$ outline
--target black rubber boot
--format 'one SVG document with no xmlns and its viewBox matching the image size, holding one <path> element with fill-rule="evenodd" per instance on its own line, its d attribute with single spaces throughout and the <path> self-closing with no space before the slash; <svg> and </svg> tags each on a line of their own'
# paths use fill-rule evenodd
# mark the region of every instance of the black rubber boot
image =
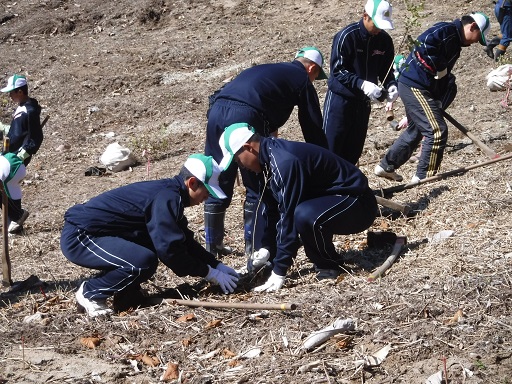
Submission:
<svg viewBox="0 0 512 384">
<path fill-rule="evenodd" d="M 257 203 L 255 203 L 244 201 L 244 228 L 245 250 L 245 255 L 250 256 L 254 251 L 254 218 L 256 213 Z"/>
<path fill-rule="evenodd" d="M 224 256 L 232 253 L 232 249 L 230 247 L 224 246 L 223 242 L 224 234 L 224 228 L 225 210 L 223 207 L 216 204 L 205 204 L 204 209 L 205 244 L 205 247 L 207 251 L 217 256 Z"/>
</svg>

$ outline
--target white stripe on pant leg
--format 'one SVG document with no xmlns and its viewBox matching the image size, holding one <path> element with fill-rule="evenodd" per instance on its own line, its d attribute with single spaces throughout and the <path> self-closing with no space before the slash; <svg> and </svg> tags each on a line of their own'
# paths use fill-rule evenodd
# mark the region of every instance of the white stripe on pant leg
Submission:
<svg viewBox="0 0 512 384">
<path fill-rule="evenodd" d="M 327 255 L 326 246 L 327 241 L 326 243 L 325 237 L 324 239 L 322 235 L 322 241 L 321 241 L 323 245 L 322 248 L 319 245 L 318 238 L 317 240 L 316 232 L 314 229 L 315 228 L 317 224 L 316 223 L 319 217 L 320 217 L 330 210 L 332 210 L 341 204 L 345 203 L 345 201 L 351 196 L 346 196 L 346 198 L 342 201 L 326 210 L 319 215 L 317 217 L 313 224 L 313 234 L 314 232 L 315 241 L 318 251 L 320 252 L 323 247 L 323 253 Z M 326 222 L 330 220 L 334 217 L 344 212 L 352 207 L 358 199 L 359 198 L 355 198 L 353 202 L 348 206 L 344 209 L 329 217 L 319 224 L 319 226 L 321 226 Z M 319 231 L 317 231 L 321 234 L 323 233 Z M 338 195 L 336 196 L 340 196 L 342 195 Z M 332 240 L 328 241 L 331 242 Z"/>
<path fill-rule="evenodd" d="M 101 256 L 96 252 L 92 250 L 90 246 L 86 245 L 80 238 L 82 236 L 86 238 L 89 242 L 104 253 L 114 258 L 124 262 L 127 265 L 131 266 L 132 271 L 138 271 L 135 273 L 131 273 L 134 278 L 121 288 L 114 288 L 128 278 L 124 279 L 120 282 L 114 286 L 109 287 L 104 289 L 100 289 L 99 291 L 116 289 L 117 290 L 121 290 L 135 281 L 137 277 L 141 275 L 141 268 L 136 267 L 127 261 L 115 255 L 108 252 L 97 244 L 87 235 L 83 233 L 79 232 L 79 236 L 77 238 L 80 243 L 92 254 L 96 256 L 107 263 L 112 265 L 116 267 L 124 267 L 122 264 L 120 265 L 113 263 Z M 94 294 L 90 297 L 92 298 L 96 295 Z"/>
</svg>

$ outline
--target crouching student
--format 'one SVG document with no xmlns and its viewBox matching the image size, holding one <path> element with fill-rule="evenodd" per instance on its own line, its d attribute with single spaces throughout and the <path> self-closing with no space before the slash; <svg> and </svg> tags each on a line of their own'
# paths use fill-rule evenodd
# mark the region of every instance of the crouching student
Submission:
<svg viewBox="0 0 512 384">
<path fill-rule="evenodd" d="M 264 176 L 265 180 L 262 192 L 265 204 L 277 206 L 279 216 L 277 227 L 266 227 L 263 246 L 277 242 L 277 252 L 272 262 L 273 271 L 266 283 L 254 289 L 256 291 L 276 291 L 282 287 L 287 272 L 297 254 L 301 240 L 307 257 L 315 264 L 318 278 L 336 278 L 341 271 L 339 264 L 340 258 L 332 241 L 334 234 L 353 234 L 366 230 L 374 222 L 377 212 L 377 205 L 375 197 L 368 185 L 368 180 L 357 167 L 328 150 L 312 144 L 265 137 L 256 134 L 253 128 L 244 122 L 228 126 L 219 141 L 224 154 L 220 167 L 224 169 L 234 160 L 239 166 Z M 260 249 L 256 254 L 260 257 L 262 253 Z"/>
<path fill-rule="evenodd" d="M 159 260 L 179 276 L 196 276 L 218 285 L 224 293 L 232 293 L 237 286 L 238 276 L 235 270 L 221 263 L 195 240 L 184 213 L 184 208 L 202 203 L 211 195 L 217 198 L 226 198 L 218 183 L 220 169 L 212 157 L 195 154 L 188 157 L 178 176 L 160 180 L 139 182 L 105 192 L 83 204 L 74 205 L 64 214 L 65 222 L 61 237 L 61 249 L 67 259 L 80 266 L 104 271 L 104 273 L 83 283 L 76 293 L 76 301 L 92 317 L 111 313 L 112 309 L 106 304 L 106 299 L 114 295 L 137 298 L 140 293 L 140 284 L 148 280 L 156 271 Z"/>
</svg>

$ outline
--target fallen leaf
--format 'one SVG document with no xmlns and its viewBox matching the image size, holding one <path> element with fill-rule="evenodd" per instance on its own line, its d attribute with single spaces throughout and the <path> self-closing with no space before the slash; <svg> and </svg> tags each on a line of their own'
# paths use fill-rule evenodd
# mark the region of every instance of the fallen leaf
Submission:
<svg viewBox="0 0 512 384">
<path fill-rule="evenodd" d="M 230 367 L 234 367 L 240 364 L 240 362 L 239 361 L 235 359 L 236 360 L 231 360 L 226 364 Z"/>
<path fill-rule="evenodd" d="M 192 338 L 186 338 L 184 339 L 183 339 L 181 343 L 182 343 L 183 346 L 187 347 L 191 345 L 192 343 Z"/>
<path fill-rule="evenodd" d="M 222 351 L 222 353 L 223 357 L 227 358 L 231 358 L 236 356 L 236 354 L 231 351 L 227 348 Z"/>
<path fill-rule="evenodd" d="M 451 324 L 455 324 L 462 320 L 463 316 L 463 312 L 460 308 L 454 315 L 453 317 L 445 321 L 444 320 L 444 324 L 450 325 Z"/>
<path fill-rule="evenodd" d="M 167 368 L 162 378 L 163 381 L 170 381 L 175 380 L 179 378 L 179 368 L 178 364 L 172 363 L 168 363 Z"/>
<path fill-rule="evenodd" d="M 141 360 L 144 364 L 149 366 L 151 367 L 155 367 L 159 365 L 160 364 L 160 360 L 155 356 L 151 356 L 146 353 L 141 357 Z"/>
<path fill-rule="evenodd" d="M 389 229 L 389 223 L 385 221 L 381 221 L 380 225 L 379 226 L 380 229 L 385 231 Z"/>
<path fill-rule="evenodd" d="M 186 322 L 196 320 L 195 314 L 191 313 L 184 315 L 175 320 L 177 321 L 175 322 Z"/>
<path fill-rule="evenodd" d="M 222 324 L 222 320 L 220 319 L 216 319 L 211 321 L 205 326 L 205 329 L 214 328 L 220 326 Z"/>
<path fill-rule="evenodd" d="M 101 341 L 101 339 L 97 337 L 83 337 L 81 338 L 80 339 L 80 343 L 88 348 L 93 349 L 100 345 Z"/>
<path fill-rule="evenodd" d="M 336 342 L 335 346 L 339 349 L 343 349 L 347 348 L 350 344 L 353 338 L 349 336 L 347 336 Z"/>
</svg>

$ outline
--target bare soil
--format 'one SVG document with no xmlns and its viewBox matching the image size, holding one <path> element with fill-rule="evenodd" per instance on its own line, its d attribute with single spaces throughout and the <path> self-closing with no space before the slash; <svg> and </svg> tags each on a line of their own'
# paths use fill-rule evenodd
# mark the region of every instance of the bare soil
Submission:
<svg viewBox="0 0 512 384">
<path fill-rule="evenodd" d="M 318 282 L 302 249 L 282 290 L 272 294 L 257 294 L 249 291 L 257 282 L 245 282 L 235 294 L 227 296 L 196 278 L 179 278 L 161 265 L 153 279 L 144 285 L 148 295 L 219 302 L 294 303 L 299 307 L 291 311 L 189 308 L 165 303 L 125 312 L 106 319 L 90 319 L 77 311 L 73 293 L 81 282 L 95 272 L 72 265 L 60 252 L 59 239 L 65 210 L 102 192 L 132 182 L 176 175 L 188 154 L 203 151 L 208 95 L 241 70 L 255 64 L 291 60 L 295 51 L 303 45 L 316 45 L 329 57 L 332 37 L 339 29 L 361 17 L 363 2 L 284 0 L 97 1 L 34 0 L 0 3 L 0 36 L 2 79 L 15 72 L 28 75 L 31 94 L 43 105 L 43 116 L 50 115 L 42 148 L 30 164 L 24 186 L 24 206 L 31 212 L 23 235 L 9 237 L 13 280 L 20 283 L 33 274 L 42 282 L 17 293 L 3 287 L 0 298 L 0 383 L 158 383 L 171 364 L 176 364 L 180 379 L 167 379 L 186 383 L 423 383 L 437 371 L 446 370 L 449 383 L 512 383 L 512 280 L 510 274 L 512 243 L 510 216 L 512 201 L 512 172 L 510 159 L 395 194 L 392 199 L 412 206 L 409 216 L 384 208 L 369 231 L 391 231 L 409 240 L 386 276 L 370 284 L 366 277 L 389 256 L 392 246 L 368 247 L 365 233 L 335 239 L 346 260 L 346 271 L 338 281 Z M 502 156 L 511 150 L 510 109 L 499 105 L 505 93 L 491 93 L 486 89 L 485 75 L 495 66 L 478 45 L 465 48 L 455 70 L 459 92 L 448 112 Z M 399 134 L 388 125 L 382 105 L 374 105 L 361 166 L 375 190 L 394 185 L 373 176 L 373 165 Z M 436 21 L 453 19 L 478 9 L 492 15 L 492 4 L 487 1 L 456 0 L 449 2 L 427 2 L 419 20 L 422 25 L 407 31 L 414 37 Z M 87 168 L 101 165 L 98 159 L 108 144 L 115 141 L 130 148 L 140 163 L 131 170 L 99 176 L 83 176 Z M 452 126 L 442 172 L 489 160 L 471 141 Z M 243 187 L 239 188 L 228 212 L 226 242 L 236 250 L 222 261 L 237 268 L 244 266 L 242 222 Z M 354 318 L 356 330 L 334 337 L 312 351 L 301 350 L 301 342 L 312 332 L 327 326 L 338 318 Z M 406 23 L 412 16 L 403 0 L 393 1 L 396 29 L 390 32 L 398 52 L 406 53 L 402 43 Z M 390 345 L 389 354 L 374 367 L 357 368 L 355 361 Z M 302 140 L 295 113 L 280 133 L 283 138 Z M 187 210 L 191 228 L 201 234 L 202 206 Z M 2 94 L 0 119 L 7 124 L 15 106 Z M 414 163 L 401 168 L 407 181 L 414 173 Z M 321 103 L 326 91 L 325 80 L 316 84 Z M 397 121 L 404 113 L 400 101 L 395 106 Z M 450 237 L 435 239 L 440 231 L 454 231 Z M 499 30 L 493 16 L 492 34 Z M 89 338 L 100 339 L 93 349 Z"/>
</svg>

